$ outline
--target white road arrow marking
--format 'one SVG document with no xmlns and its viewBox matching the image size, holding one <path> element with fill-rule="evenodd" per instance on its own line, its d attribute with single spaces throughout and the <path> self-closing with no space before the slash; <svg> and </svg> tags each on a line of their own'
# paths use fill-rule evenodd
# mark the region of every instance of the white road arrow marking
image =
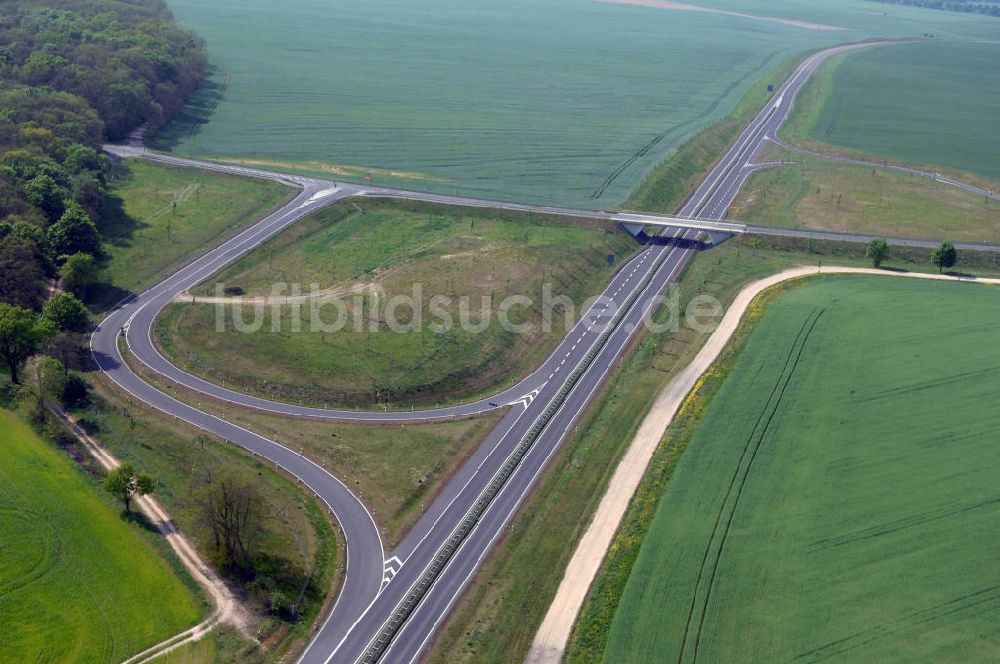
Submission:
<svg viewBox="0 0 1000 664">
<path fill-rule="evenodd" d="M 393 556 L 384 562 L 382 582 L 381 581 L 380 591 L 386 587 L 400 570 L 404 563 L 396 556 Z"/>
<path fill-rule="evenodd" d="M 340 191 L 339 187 L 332 188 L 323 190 L 314 194 L 304 203 L 298 206 L 299 210 L 322 199 L 332 195 Z"/>
<path fill-rule="evenodd" d="M 515 400 L 507 404 L 509 406 L 522 405 L 526 409 L 538 395 L 544 384 L 542 386 Z"/>
</svg>

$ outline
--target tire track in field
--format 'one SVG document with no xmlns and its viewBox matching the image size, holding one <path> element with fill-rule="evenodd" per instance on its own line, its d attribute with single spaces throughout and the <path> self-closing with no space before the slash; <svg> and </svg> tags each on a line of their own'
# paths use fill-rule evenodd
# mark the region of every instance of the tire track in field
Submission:
<svg viewBox="0 0 1000 664">
<path fill-rule="evenodd" d="M 744 76 L 731 83 L 719 96 L 714 99 L 703 113 L 689 120 L 673 125 L 654 137 L 614 170 L 592 193 L 591 198 L 595 200 L 601 198 L 609 187 L 630 167 L 638 160 L 647 155 L 660 143 L 666 138 L 685 126 L 692 124 L 710 116 L 727 96 L 733 92 L 748 76 Z M 777 53 L 772 53 L 754 72 L 764 68 L 774 59 Z"/>
<path fill-rule="evenodd" d="M 820 539 L 809 544 L 806 550 L 810 554 L 878 537 L 965 513 L 1000 504 L 1000 496 L 993 496 L 988 498 L 968 502 L 955 506 L 943 507 L 888 522 L 835 537 Z"/>
<path fill-rule="evenodd" d="M 827 309 L 828 305 L 821 308 L 811 320 L 807 319 L 808 328 L 802 336 L 797 352 L 793 348 L 794 360 L 782 384 L 770 413 L 757 439 L 739 484 L 727 522 L 720 541 L 718 552 L 715 557 L 703 605 L 696 635 L 692 660 L 696 663 L 706 615 L 719 565 L 721 561 L 738 505 L 759 450 L 774 418 L 779 410 L 787 388 L 797 369 L 802 355 L 809 339 L 816 325 Z"/>
<path fill-rule="evenodd" d="M 881 399 L 910 394 L 960 383 L 973 378 L 980 378 L 1000 373 L 1000 367 L 993 367 L 985 369 L 962 373 L 889 389 L 873 393 L 865 396 L 865 402 L 874 399 Z"/>
<path fill-rule="evenodd" d="M 829 305 L 813 310 L 803 323 L 786 357 L 785 362 L 751 431 L 744 444 L 741 454 L 715 518 L 712 531 L 707 543 L 694 585 L 690 607 L 677 659 L 678 664 L 682 664 L 696 614 L 700 613 L 693 636 L 694 640 L 692 661 L 696 661 L 711 593 L 722 555 L 741 496 L 754 461 L 775 415 L 778 411 L 786 389 L 794 374 L 811 333 Z M 698 592 L 709 565 L 710 569 L 704 601 L 698 612 Z M 733 495 L 732 507 L 727 513 L 726 507 Z M 711 562 L 713 548 L 717 549 Z M 718 540 L 718 548 L 712 546 Z"/>
<path fill-rule="evenodd" d="M 32 531 L 39 548 L 39 554 L 26 568 L 19 570 L 20 575 L 15 578 L 5 580 L 0 578 L 0 601 L 8 595 L 42 579 L 53 569 L 62 553 L 55 548 L 58 543 L 45 536 L 44 532 L 32 528 L 42 516 L 32 511 L 21 511 L 11 508 L 0 508 L 0 516 L 12 520 L 23 521 Z"/>
<path fill-rule="evenodd" d="M 857 632 L 814 649 L 797 654 L 793 660 L 806 660 L 811 663 L 820 662 L 904 630 L 940 620 L 959 613 L 973 609 L 978 609 L 977 614 L 1000 609 L 1000 586 L 994 586 L 968 593 L 929 607 L 912 612 L 894 620 Z M 993 602 L 996 606 L 986 607 Z"/>
<path fill-rule="evenodd" d="M 989 323 L 979 323 L 964 325 L 959 327 L 949 328 L 948 337 L 953 340 L 960 336 L 984 331 L 995 332 L 997 326 L 991 322 Z M 902 334 L 894 336 L 894 343 L 902 344 L 934 337 L 938 335 L 937 331 L 922 330 L 911 334 Z M 869 163 L 870 166 L 878 166 L 873 163 Z"/>
<path fill-rule="evenodd" d="M 706 111 L 692 119 L 673 125 L 656 136 L 644 145 L 610 174 L 594 192 L 590 198 L 595 199 L 601 198 L 608 188 L 630 167 L 638 160 L 646 155 L 665 139 L 686 125 L 692 124 L 710 115 L 718 106 L 721 102 L 743 79 L 739 79 L 731 84 L 727 89 L 710 104 Z"/>
</svg>

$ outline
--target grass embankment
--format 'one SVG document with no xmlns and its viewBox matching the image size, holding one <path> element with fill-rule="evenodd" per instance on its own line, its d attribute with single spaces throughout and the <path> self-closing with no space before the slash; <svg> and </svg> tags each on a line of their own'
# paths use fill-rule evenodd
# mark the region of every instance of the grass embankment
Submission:
<svg viewBox="0 0 1000 664">
<path fill-rule="evenodd" d="M 728 377 L 706 408 L 674 477 L 660 501 L 614 617 L 604 661 L 730 661 L 747 658 L 750 638 L 754 661 L 820 661 L 836 656 L 875 661 L 986 661 L 999 645 L 991 614 L 1000 604 L 1000 578 L 985 539 L 1000 515 L 995 482 L 1000 466 L 995 440 L 1000 414 L 993 405 L 1000 353 L 995 344 L 1000 288 L 867 277 L 830 277 L 794 289 L 775 302 L 756 327 Z"/>
<path fill-rule="evenodd" d="M 93 379 L 90 403 L 71 411 L 90 434 L 115 456 L 157 476 L 157 496 L 182 531 L 210 561 L 213 557 L 212 535 L 201 520 L 200 494 L 212 480 L 225 472 L 252 481 L 265 508 L 261 535 L 256 539 L 257 551 L 254 557 L 257 576 L 255 588 L 268 588 L 267 594 L 281 593 L 301 616 L 297 625 L 262 611 L 256 635 L 265 645 L 264 649 L 248 643 L 234 632 L 223 642 L 214 634 L 208 637 L 220 661 L 270 661 L 295 647 L 295 642 L 305 637 L 310 622 L 318 613 L 334 580 L 338 551 L 335 535 L 322 509 L 292 481 L 265 463 L 145 406 L 111 388 L 102 378 Z M 248 602 L 256 608 L 260 598 L 248 589 Z"/>
<path fill-rule="evenodd" d="M 764 159 L 794 160 L 795 164 L 760 172 L 752 176 L 746 188 L 737 200 L 734 216 L 745 222 L 772 226 L 868 233 L 893 237 L 913 237 L 972 242 L 1000 242 L 1000 202 L 972 194 L 928 178 L 868 167 L 840 163 L 771 146 L 766 151 Z"/>
<path fill-rule="evenodd" d="M 251 306 L 225 306 L 225 332 L 217 332 L 218 304 L 177 303 L 166 310 L 154 329 L 157 341 L 180 366 L 236 389 L 281 400 L 305 403 L 402 406 L 452 401 L 493 391 L 522 377 L 538 363 L 566 333 L 566 318 L 557 307 L 550 327 L 544 321 L 542 289 L 548 284 L 554 297 L 567 297 L 579 308 L 603 287 L 615 269 L 606 258 L 612 254 L 619 263 L 639 248 L 631 236 L 615 226 L 600 222 L 378 200 L 344 202 L 311 215 L 227 269 L 198 290 L 199 295 L 215 294 L 216 284 L 239 289 L 248 296 L 270 295 L 273 284 L 298 284 L 305 295 L 314 283 L 322 290 L 338 289 L 345 319 L 340 329 L 319 329 L 314 323 L 335 324 L 339 316 L 334 302 L 316 311 L 307 302 L 300 307 L 284 306 L 276 317 L 269 305 L 260 309 L 262 327 L 252 332 L 238 331 L 234 315 L 250 324 L 255 314 Z M 498 320 L 504 298 L 516 295 L 529 297 L 533 303 L 510 308 L 510 322 L 529 328 L 521 334 L 503 327 Z M 394 309 L 397 322 L 411 331 L 394 331 L 387 323 L 389 300 L 396 296 L 413 296 L 422 310 L 422 321 L 407 304 Z M 439 306 L 452 324 L 449 330 L 439 328 L 446 319 L 434 311 L 434 298 L 449 298 Z M 296 315 L 301 315 L 300 329 L 294 328 Z M 484 312 L 483 298 L 492 303 Z"/>
<path fill-rule="evenodd" d="M 1000 164 L 995 157 L 1000 151 L 1000 138 L 995 131 L 995 110 L 1000 104 L 1000 73 L 996 66 L 1000 45 L 988 43 L 924 41 L 867 49 L 835 58 L 816 72 L 800 93 L 793 113 L 781 134 L 794 142 L 817 142 L 914 164 L 929 164 L 954 172 L 961 179 L 975 179 L 961 173 L 971 173 L 996 185 L 1000 180 Z"/>
<path fill-rule="evenodd" d="M 0 459 L 0 613 L 3 617 L 4 635 L 0 643 L 0 660 L 13 662 L 60 661 L 118 662 L 196 623 L 206 608 L 157 551 L 120 514 L 120 506 L 98 493 L 99 488 L 9 410 L 0 410 L 0 439 L 4 442 Z"/>
<path fill-rule="evenodd" d="M 430 662 L 506 662 L 523 660 L 578 541 L 587 526 L 620 457 L 662 386 L 695 355 L 708 337 L 683 326 L 675 333 L 642 336 L 587 412 L 576 432 L 568 439 L 507 534 L 459 603 L 437 641 Z M 679 301 L 682 312 L 694 295 L 711 294 L 727 305 L 744 284 L 792 266 L 822 263 L 867 266 L 863 246 L 742 237 L 695 256 L 679 281 Z M 929 252 L 898 253 L 896 265 L 914 270 L 937 271 L 929 262 Z M 681 449 L 669 448 L 659 451 L 654 468 L 671 468 Z M 1000 274 L 1000 266 L 993 265 L 993 257 L 983 257 L 983 265 L 975 271 L 991 275 Z M 657 313 L 659 322 L 670 319 L 666 310 Z M 641 538 L 626 537 L 626 543 L 638 544 Z M 646 479 L 641 492 L 651 492 Z"/>
<path fill-rule="evenodd" d="M 101 284 L 95 291 L 95 303 L 105 309 L 127 294 L 140 292 L 242 228 L 259 219 L 294 196 L 296 190 L 272 181 L 232 176 L 195 169 L 171 167 L 138 159 L 130 159 L 117 166 L 111 192 L 118 200 L 117 214 L 103 224 L 108 256 L 97 279 Z"/>
</svg>

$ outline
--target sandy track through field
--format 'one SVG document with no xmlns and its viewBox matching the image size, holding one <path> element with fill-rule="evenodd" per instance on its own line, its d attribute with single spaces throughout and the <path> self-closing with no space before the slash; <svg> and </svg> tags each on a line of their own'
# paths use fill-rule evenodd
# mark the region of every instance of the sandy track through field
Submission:
<svg viewBox="0 0 1000 664">
<path fill-rule="evenodd" d="M 680 407 L 699 379 L 716 360 L 737 329 L 745 313 L 755 298 L 767 289 L 782 282 L 817 274 L 859 274 L 953 281 L 1000 285 L 1000 279 L 985 278 L 979 279 L 946 275 L 888 271 L 875 269 L 831 266 L 792 268 L 754 282 L 743 288 L 731 304 L 722 321 L 692 362 L 670 381 L 659 394 L 618 466 L 592 521 L 580 541 L 529 652 L 525 664 L 560 664 L 576 618 L 632 498 L 645 473 L 651 458 Z"/>
<path fill-rule="evenodd" d="M 139 496 L 135 500 L 140 512 L 161 532 L 187 571 L 211 598 L 216 608 L 210 616 L 201 622 L 124 660 L 123 664 L 139 664 L 153 660 L 183 645 L 199 640 L 219 624 L 229 624 L 249 638 L 248 618 L 241 604 L 226 584 L 204 561 L 187 538 L 180 533 L 171 517 L 157 500 L 151 496 Z M 69 424 L 76 436 L 91 455 L 105 471 L 111 471 L 122 463 L 102 447 L 81 428 L 68 414 L 60 410 L 56 414 Z"/>
</svg>

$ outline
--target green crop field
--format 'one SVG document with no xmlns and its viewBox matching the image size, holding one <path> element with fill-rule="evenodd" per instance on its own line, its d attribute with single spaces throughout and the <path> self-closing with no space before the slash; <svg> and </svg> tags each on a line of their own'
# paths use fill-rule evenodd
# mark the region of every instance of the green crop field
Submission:
<svg viewBox="0 0 1000 664">
<path fill-rule="evenodd" d="M 929 30 L 948 37 L 990 39 L 1000 35 L 1000 25 L 975 17 L 901 7 L 875 7 L 861 0 L 779 0 L 694 2 L 768 17 L 812 21 L 844 30 L 816 30 L 779 23 L 701 12 L 684 12 L 587 0 L 432 0 L 337 3 L 303 0 L 276 3 L 265 0 L 169 0 L 179 22 L 205 38 L 216 71 L 211 82 L 178 122 L 159 138 L 159 146 L 179 153 L 358 180 L 369 174 L 376 183 L 509 200 L 605 207 L 622 203 L 658 162 L 700 129 L 727 116 L 751 84 L 776 68 L 787 55 L 819 46 L 873 36 L 918 36 Z"/>
<path fill-rule="evenodd" d="M 901 161 L 969 172 L 1000 183 L 1000 134 L 995 130 L 997 110 L 1000 106 L 1000 41 L 986 43 L 920 42 L 867 50 L 840 58 L 824 68 L 805 86 L 785 134 L 794 139 L 809 139 L 848 149 Z M 981 19 L 986 23 L 1000 25 L 1000 21 Z"/>
<path fill-rule="evenodd" d="M 998 492 L 1000 412 L 994 406 L 1000 361 L 995 332 L 1000 323 L 999 290 L 994 287 L 877 277 L 836 277 L 808 282 L 786 293 L 765 313 L 706 412 L 659 504 L 614 617 L 604 662 L 721 661 L 991 661 L 1000 646 L 995 617 L 1000 605 L 1000 578 L 993 535 L 1000 517 Z"/>
<path fill-rule="evenodd" d="M 340 289 L 346 316 L 343 328 L 325 332 L 312 324 L 318 321 L 331 325 L 338 320 L 338 311 L 328 303 L 322 310 L 284 306 L 276 317 L 270 305 L 260 309 L 262 327 L 251 333 L 240 330 L 234 320 L 253 321 L 253 307 L 184 302 L 171 305 L 158 320 L 154 333 L 161 346 L 184 367 L 230 386 L 283 399 L 325 404 L 419 403 L 468 397 L 519 378 L 537 363 L 565 333 L 567 317 L 557 310 L 548 329 L 541 308 L 546 283 L 554 296 L 568 296 L 578 309 L 608 281 L 617 265 L 639 248 L 634 238 L 615 226 L 593 221 L 571 221 L 457 208 L 365 200 L 338 204 L 303 220 L 210 281 L 197 295 L 212 295 L 218 284 L 240 289 L 248 296 L 268 296 L 273 284 L 299 284 L 303 294 L 315 283 L 321 290 Z M 418 284 L 423 323 L 411 331 L 395 332 L 385 324 L 390 299 L 399 295 L 412 296 Z M 513 294 L 529 297 L 533 304 L 510 309 L 510 322 L 528 327 L 519 334 L 498 324 L 502 301 Z M 451 299 L 441 307 L 452 319 L 451 330 L 441 330 L 431 301 L 438 296 Z M 410 324 L 417 319 L 408 305 L 396 309 L 398 321 Z M 376 305 L 381 309 L 373 332 L 371 312 Z M 461 325 L 463 308 L 471 326 Z M 299 332 L 294 325 L 296 316 L 302 316 Z M 216 325 L 221 311 L 225 329 Z M 487 326 L 478 329 L 485 312 Z M 483 297 L 492 303 L 484 310 Z"/>
<path fill-rule="evenodd" d="M 237 177 L 193 169 L 171 167 L 137 159 L 125 161 L 125 168 L 118 169 L 112 189 L 120 204 L 120 211 L 104 227 L 108 258 L 98 279 L 104 284 L 100 300 L 104 306 L 110 305 L 126 294 L 138 292 L 152 285 L 171 270 L 191 260 L 243 226 L 255 221 L 293 196 L 295 190 L 268 180 Z"/>
<path fill-rule="evenodd" d="M 194 624 L 203 610 L 199 602 L 154 549 L 136 533 L 81 475 L 72 462 L 40 439 L 10 411 L 0 409 L 0 438 L 4 447 L 0 459 L 0 612 L 4 632 L 0 644 L 0 662 L 118 662 Z"/>
</svg>

